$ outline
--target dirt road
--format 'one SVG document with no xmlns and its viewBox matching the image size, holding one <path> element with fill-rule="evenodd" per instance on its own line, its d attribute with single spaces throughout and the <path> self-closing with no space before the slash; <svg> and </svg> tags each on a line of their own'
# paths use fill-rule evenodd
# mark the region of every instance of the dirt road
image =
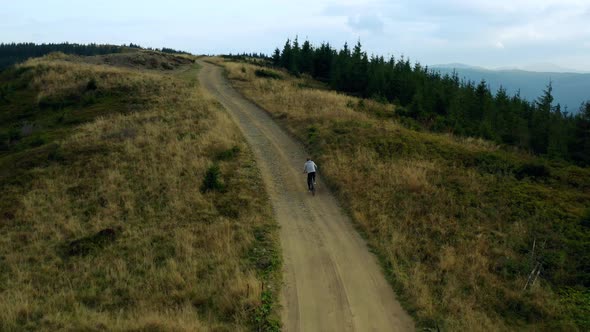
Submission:
<svg viewBox="0 0 590 332">
<path fill-rule="evenodd" d="M 284 132 L 264 111 L 245 99 L 233 89 L 222 75 L 222 69 L 201 61 L 202 68 L 199 75 L 202 86 L 221 102 L 237 123 L 254 151 L 281 228 L 280 237 L 284 261 L 284 284 L 281 299 L 283 307 L 282 318 L 285 331 L 406 331 L 414 329 L 413 321 L 397 302 L 390 286 L 386 281 L 375 259 L 369 252 L 365 243 L 352 227 L 348 218 L 341 210 L 333 196 L 321 182 L 321 164 L 317 195 L 313 197 L 307 192 L 306 177 L 302 173 L 306 155 L 302 146 Z"/>
</svg>

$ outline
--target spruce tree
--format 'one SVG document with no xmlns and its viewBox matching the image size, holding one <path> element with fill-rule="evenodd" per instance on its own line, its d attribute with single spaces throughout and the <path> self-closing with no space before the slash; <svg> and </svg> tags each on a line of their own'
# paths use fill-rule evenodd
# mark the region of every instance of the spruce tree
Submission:
<svg viewBox="0 0 590 332">
<path fill-rule="evenodd" d="M 551 114 L 553 98 L 552 93 L 552 82 L 549 82 L 546 89 L 543 91 L 543 95 L 536 100 L 536 112 L 533 113 L 530 121 L 531 133 L 531 147 L 535 152 L 543 154 L 547 153 L 547 150 L 549 142 L 549 124 L 552 119 Z"/>
<path fill-rule="evenodd" d="M 309 41 L 307 39 L 303 44 L 300 54 L 299 68 L 303 73 L 307 73 L 313 76 L 314 75 L 313 68 L 314 58 L 313 53 L 313 49 Z"/>
<path fill-rule="evenodd" d="M 573 160 L 585 166 L 590 166 L 590 100 L 581 105 L 579 113 L 575 118 L 575 129 L 573 138 L 570 144 L 571 155 Z"/>
<path fill-rule="evenodd" d="M 293 54 L 291 45 L 291 41 L 288 39 L 285 44 L 282 51 L 280 59 L 281 66 L 290 71 L 293 66 Z"/>
<path fill-rule="evenodd" d="M 281 53 L 279 49 L 277 47 L 274 52 L 272 57 L 272 61 L 273 65 L 278 66 L 282 65 L 281 64 Z"/>
</svg>

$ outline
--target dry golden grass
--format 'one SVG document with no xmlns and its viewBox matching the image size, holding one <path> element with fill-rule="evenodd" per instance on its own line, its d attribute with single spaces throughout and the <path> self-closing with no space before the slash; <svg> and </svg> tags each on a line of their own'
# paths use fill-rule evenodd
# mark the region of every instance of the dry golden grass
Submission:
<svg viewBox="0 0 590 332">
<path fill-rule="evenodd" d="M 32 187 L 20 200 L 22 206 L 13 218 L 0 226 L 3 235 L 0 240 L 0 331 L 30 330 L 189 331 L 238 331 L 254 329 L 277 318 L 261 316 L 262 292 L 270 292 L 274 298 L 279 274 L 275 223 L 252 156 L 235 126 L 215 102 L 204 97 L 195 83 L 177 76 L 64 61 L 60 59 L 43 58 L 21 65 L 35 72 L 34 86 L 39 92 L 39 98 L 69 98 L 85 90 L 90 77 L 95 79 L 99 90 L 128 93 L 130 98 L 142 99 L 142 109 L 102 117 L 78 127 L 74 134 L 59 142 L 61 160 L 47 167 L 35 169 Z M 213 164 L 219 164 L 224 190 L 208 192 L 200 191 L 206 171 Z M 79 252 L 75 251 L 74 241 L 93 238 L 99 231 L 109 229 L 117 236 Z M 270 260 L 273 266 L 265 271 L 257 268 L 257 259 Z M 220 161 L 218 154 L 236 147 L 240 152 Z M 265 248 L 271 257 L 260 257 L 251 254 L 254 248 Z M 182 75 L 197 78 L 193 70 Z"/>
<path fill-rule="evenodd" d="M 232 82 L 244 95 L 265 109 L 293 134 L 305 143 L 320 167 L 321 174 L 331 185 L 369 243 L 379 255 L 387 273 L 408 309 L 415 313 L 421 326 L 452 331 L 494 331 L 548 329 L 568 330 L 577 328 L 566 320 L 553 323 L 563 312 L 550 286 L 542 278 L 526 293 L 522 289 L 529 271 L 519 265 L 516 276 L 502 277 L 503 262 L 526 260 L 525 256 L 514 248 L 532 238 L 529 220 L 519 220 L 519 211 L 509 193 L 495 192 L 504 185 L 519 192 L 520 187 L 504 177 L 497 177 L 472 167 L 463 166 L 463 160 L 498 151 L 498 147 L 483 140 L 457 138 L 450 135 L 419 133 L 406 128 L 385 117 L 395 111 L 392 106 L 355 98 L 323 89 L 309 88 L 305 78 L 293 78 L 281 71 L 282 79 L 259 78 L 253 72 L 258 68 L 246 63 L 225 62 L 221 59 L 211 59 L 225 67 Z M 558 196 L 572 189 L 545 188 Z M 580 201 L 588 202 L 588 195 L 579 193 Z"/>
<path fill-rule="evenodd" d="M 292 131 L 303 122 L 323 124 L 327 123 L 353 121 L 364 123 L 370 122 L 381 130 L 400 132 L 407 134 L 412 132 L 392 121 L 376 121 L 372 115 L 394 113 L 396 109 L 390 104 L 382 104 L 373 100 L 361 99 L 325 89 L 310 88 L 309 78 L 305 77 L 297 79 L 289 77 L 285 72 L 280 74 L 289 79 L 279 80 L 271 80 L 257 77 L 254 73 L 257 68 L 248 64 L 232 62 L 226 62 L 220 58 L 209 58 L 208 61 L 225 67 L 228 78 L 233 81 L 234 85 L 246 96 L 276 117 L 280 119 L 286 118 L 285 125 L 289 126 L 293 123 Z M 494 151 L 498 149 L 497 145 L 479 138 L 463 138 L 445 134 L 421 133 L 421 137 L 434 142 L 442 142 L 443 144 L 471 151 Z"/>
</svg>

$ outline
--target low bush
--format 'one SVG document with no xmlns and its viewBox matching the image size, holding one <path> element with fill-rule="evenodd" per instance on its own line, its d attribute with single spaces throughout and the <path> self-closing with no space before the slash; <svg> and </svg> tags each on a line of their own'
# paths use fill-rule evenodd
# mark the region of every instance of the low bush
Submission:
<svg viewBox="0 0 590 332">
<path fill-rule="evenodd" d="M 65 251 L 66 256 L 84 256 L 90 254 L 103 248 L 107 245 L 115 241 L 119 234 L 121 230 L 119 229 L 108 228 L 100 231 L 96 233 L 80 239 L 69 242 L 66 246 Z"/>
<path fill-rule="evenodd" d="M 238 146 L 234 146 L 231 148 L 218 153 L 216 157 L 217 160 L 224 161 L 230 160 L 235 158 L 238 156 L 240 152 L 240 148 Z"/>
<path fill-rule="evenodd" d="M 224 187 L 221 181 L 221 174 L 219 166 L 216 163 L 208 168 L 205 174 L 201 188 L 201 192 L 207 192 L 217 190 L 222 190 Z"/>
<path fill-rule="evenodd" d="M 543 163 L 525 163 L 516 170 L 515 174 L 518 179 L 523 179 L 527 177 L 535 179 L 540 179 L 549 177 L 551 174 L 549 167 Z"/>
<path fill-rule="evenodd" d="M 277 72 L 265 69 L 256 69 L 254 72 L 257 77 L 275 79 L 282 79 L 282 76 L 278 73 Z"/>
<path fill-rule="evenodd" d="M 97 82 L 95 78 L 91 78 L 88 82 L 86 86 L 86 91 L 93 91 L 98 89 L 98 87 Z"/>
</svg>

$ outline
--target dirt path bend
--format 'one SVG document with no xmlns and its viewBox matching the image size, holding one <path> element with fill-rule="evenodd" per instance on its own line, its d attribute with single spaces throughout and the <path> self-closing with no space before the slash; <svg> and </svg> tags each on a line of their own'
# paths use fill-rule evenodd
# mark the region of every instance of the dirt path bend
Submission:
<svg viewBox="0 0 590 332">
<path fill-rule="evenodd" d="M 393 291 L 383 276 L 380 268 L 361 237 L 356 233 L 347 217 L 341 210 L 332 195 L 319 180 L 317 196 L 313 197 L 307 192 L 305 176 L 302 171 L 306 155 L 302 146 L 289 136 L 262 110 L 244 98 L 230 86 L 228 81 L 223 77 L 221 68 L 201 61 L 202 68 L 199 75 L 202 86 L 212 94 L 227 109 L 242 131 L 256 156 L 280 226 L 280 237 L 284 261 L 284 285 L 281 297 L 283 307 L 282 318 L 285 331 L 406 331 L 414 329 L 413 321 L 396 300 Z"/>
</svg>

